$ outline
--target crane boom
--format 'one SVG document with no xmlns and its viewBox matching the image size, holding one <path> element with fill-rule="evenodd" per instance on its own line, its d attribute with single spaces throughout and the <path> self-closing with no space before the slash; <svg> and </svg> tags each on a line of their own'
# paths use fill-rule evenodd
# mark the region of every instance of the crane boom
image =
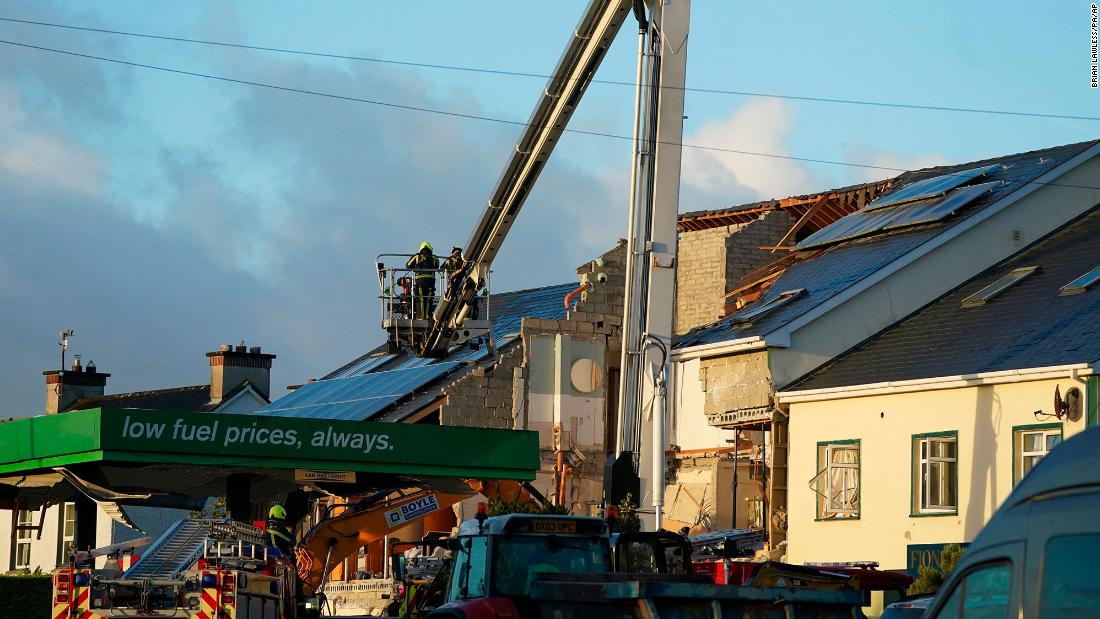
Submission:
<svg viewBox="0 0 1100 619">
<path fill-rule="evenodd" d="M 553 150 L 622 24 L 629 15 L 635 0 L 591 0 L 537 103 L 529 120 L 491 195 L 487 205 L 465 248 L 466 265 L 461 285 L 451 286 L 434 313 L 432 326 L 424 338 L 421 351 L 422 356 L 436 357 L 444 355 L 452 342 L 452 335 L 460 326 L 507 234 Z"/>
</svg>

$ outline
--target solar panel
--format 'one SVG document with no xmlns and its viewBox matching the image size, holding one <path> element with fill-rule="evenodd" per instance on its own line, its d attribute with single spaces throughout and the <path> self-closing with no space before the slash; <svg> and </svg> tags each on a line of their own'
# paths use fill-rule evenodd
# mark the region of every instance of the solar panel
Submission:
<svg viewBox="0 0 1100 619">
<path fill-rule="evenodd" d="M 980 197 L 992 191 L 995 187 L 1000 185 L 999 180 L 960 188 L 943 197 L 926 201 L 921 203 L 911 203 L 902 208 L 903 214 L 887 223 L 882 229 L 890 229 L 919 224 L 939 221 L 953 214 Z"/>
<path fill-rule="evenodd" d="M 940 196 L 984 174 L 1002 169 L 1000 163 L 956 172 L 921 180 L 908 185 L 878 199 L 867 206 L 866 210 L 872 210 Z"/>
<path fill-rule="evenodd" d="M 879 230 L 904 214 L 906 207 L 901 207 L 871 211 L 863 210 L 852 213 L 836 221 L 830 225 L 812 234 L 797 244 L 796 249 L 800 250 L 850 239 L 870 234 Z"/>
<path fill-rule="evenodd" d="M 847 240 L 863 236 L 882 230 L 887 230 L 924 223 L 939 221 L 958 211 L 1000 185 L 999 180 L 957 189 L 945 196 L 900 204 L 890 207 L 871 210 L 866 209 L 852 213 L 807 237 L 795 247 L 800 250 Z"/>
<path fill-rule="evenodd" d="M 389 354 L 383 354 L 379 355 L 372 355 L 334 376 L 331 378 L 340 378 L 360 375 L 380 366 L 395 357 L 395 355 Z"/>
<path fill-rule="evenodd" d="M 376 413 L 460 365 L 455 362 L 445 362 L 406 369 L 371 373 L 360 376 L 322 380 L 306 384 L 282 398 L 250 414 L 321 419 L 348 420 L 366 420 Z"/>
</svg>

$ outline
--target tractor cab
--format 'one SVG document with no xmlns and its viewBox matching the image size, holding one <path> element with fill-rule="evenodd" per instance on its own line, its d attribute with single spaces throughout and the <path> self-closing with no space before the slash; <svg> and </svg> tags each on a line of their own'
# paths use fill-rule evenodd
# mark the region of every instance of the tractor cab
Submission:
<svg viewBox="0 0 1100 619">
<path fill-rule="evenodd" d="M 464 617 L 471 619 L 505 616 L 521 617 L 538 616 L 530 597 L 531 587 L 540 574 L 562 574 L 611 573 L 612 564 L 607 525 L 603 519 L 587 517 L 512 514 L 467 521 L 461 525 L 453 547 L 453 560 L 445 595 L 446 603 L 433 611 L 429 617 Z"/>
<path fill-rule="evenodd" d="M 610 541 L 612 552 L 613 568 L 615 572 L 641 574 L 671 574 L 690 575 L 694 574 L 691 560 L 692 546 L 687 537 L 678 533 L 665 530 L 651 532 L 627 532 L 612 534 Z"/>
</svg>

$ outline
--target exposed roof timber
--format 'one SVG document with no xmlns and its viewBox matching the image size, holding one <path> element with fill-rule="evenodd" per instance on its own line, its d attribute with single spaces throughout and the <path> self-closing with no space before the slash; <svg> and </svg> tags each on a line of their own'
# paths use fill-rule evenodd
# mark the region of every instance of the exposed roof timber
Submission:
<svg viewBox="0 0 1100 619">
<path fill-rule="evenodd" d="M 824 210 L 831 200 L 829 196 L 822 196 L 809 206 L 799 218 L 776 244 L 776 247 L 771 250 L 773 253 L 781 247 L 786 245 L 787 241 L 794 237 L 795 234 L 818 214 L 818 211 Z"/>
<path fill-rule="evenodd" d="M 830 203 L 823 207 L 804 224 L 817 228 L 823 227 L 851 212 L 858 210 L 888 190 L 893 185 L 893 178 L 881 181 L 853 186 L 825 192 L 759 202 L 722 209 L 686 213 L 679 216 L 678 227 L 680 231 L 698 231 L 722 226 L 746 223 L 758 219 L 761 215 L 777 210 L 784 210 L 800 218 L 814 205 L 825 197 Z"/>
</svg>

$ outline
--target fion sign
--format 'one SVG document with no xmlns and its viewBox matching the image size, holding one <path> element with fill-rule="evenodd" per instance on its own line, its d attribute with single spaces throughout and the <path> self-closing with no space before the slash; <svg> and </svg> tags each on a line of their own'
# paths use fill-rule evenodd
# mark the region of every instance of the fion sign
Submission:
<svg viewBox="0 0 1100 619">
<path fill-rule="evenodd" d="M 604 445 L 606 394 L 605 345 L 603 341 L 595 338 L 584 339 L 562 334 L 550 334 L 530 337 L 528 353 L 528 370 L 527 427 L 539 433 L 540 447 L 547 449 L 602 449 Z"/>
</svg>

